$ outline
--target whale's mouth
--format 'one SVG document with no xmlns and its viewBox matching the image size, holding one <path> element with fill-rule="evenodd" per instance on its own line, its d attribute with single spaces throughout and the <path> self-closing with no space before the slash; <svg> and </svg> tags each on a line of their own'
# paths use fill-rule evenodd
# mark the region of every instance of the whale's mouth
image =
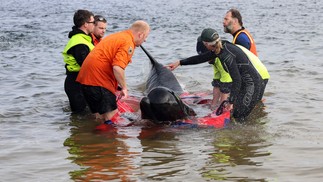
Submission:
<svg viewBox="0 0 323 182">
<path fill-rule="evenodd" d="M 190 107 L 184 103 L 182 101 L 173 91 L 167 88 L 163 87 L 157 87 L 150 91 L 148 95 L 142 99 L 140 103 L 141 113 L 143 119 L 149 119 L 158 124 L 168 123 L 174 121 L 181 119 L 185 119 L 191 116 L 197 115 Z"/>
</svg>

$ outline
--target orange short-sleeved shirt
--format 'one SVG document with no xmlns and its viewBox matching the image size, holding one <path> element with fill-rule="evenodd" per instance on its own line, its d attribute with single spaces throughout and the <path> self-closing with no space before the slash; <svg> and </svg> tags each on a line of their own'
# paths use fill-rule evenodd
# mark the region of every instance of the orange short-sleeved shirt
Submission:
<svg viewBox="0 0 323 182">
<path fill-rule="evenodd" d="M 113 72 L 113 66 L 119 66 L 124 69 L 130 63 L 135 49 L 134 36 L 130 30 L 126 30 L 124 31 L 118 32 L 107 36 L 90 52 L 84 61 L 79 72 L 78 76 L 76 81 L 80 82 L 81 84 L 93 86 L 100 86 L 105 88 L 109 90 L 113 93 L 116 91 L 118 84 Z"/>
</svg>

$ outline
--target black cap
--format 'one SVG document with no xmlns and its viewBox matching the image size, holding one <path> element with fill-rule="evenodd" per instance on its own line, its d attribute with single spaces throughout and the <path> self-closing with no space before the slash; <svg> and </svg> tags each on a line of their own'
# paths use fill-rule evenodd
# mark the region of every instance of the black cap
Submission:
<svg viewBox="0 0 323 182">
<path fill-rule="evenodd" d="M 219 36 L 216 30 L 215 30 L 211 28 L 207 28 L 203 30 L 200 37 L 198 37 L 202 40 L 200 41 L 208 42 L 212 42 L 216 41 L 219 37 Z"/>
<path fill-rule="evenodd" d="M 205 46 L 202 41 L 200 35 L 197 40 L 196 49 L 197 53 L 200 54 L 204 53 L 205 52 L 209 51 Z"/>
</svg>

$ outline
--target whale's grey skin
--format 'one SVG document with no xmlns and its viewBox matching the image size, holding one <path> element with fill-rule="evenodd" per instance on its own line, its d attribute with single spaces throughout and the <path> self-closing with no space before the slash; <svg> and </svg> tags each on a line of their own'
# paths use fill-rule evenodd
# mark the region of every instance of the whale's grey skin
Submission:
<svg viewBox="0 0 323 182">
<path fill-rule="evenodd" d="M 141 99 L 140 104 L 141 114 L 143 119 L 149 119 L 156 123 L 160 124 L 167 123 L 181 119 L 184 119 L 192 115 L 196 115 L 194 111 L 180 99 L 179 95 L 184 92 L 178 81 L 173 73 L 155 60 L 147 51 L 144 47 L 140 46 L 149 58 L 152 66 L 146 84 L 146 91 L 145 89 L 146 96 Z"/>
</svg>

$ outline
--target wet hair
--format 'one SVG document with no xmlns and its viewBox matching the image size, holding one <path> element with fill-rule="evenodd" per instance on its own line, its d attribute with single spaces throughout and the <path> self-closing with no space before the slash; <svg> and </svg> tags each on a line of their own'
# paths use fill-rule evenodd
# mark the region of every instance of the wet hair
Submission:
<svg viewBox="0 0 323 182">
<path fill-rule="evenodd" d="M 94 14 L 91 12 L 87 10 L 86 10 L 81 9 L 76 11 L 73 18 L 74 24 L 77 28 L 79 28 L 87 22 L 89 22 L 91 18 L 91 16 L 94 17 Z"/>
<path fill-rule="evenodd" d="M 215 53 L 218 54 L 220 53 L 221 49 L 223 49 L 223 47 L 222 42 L 220 38 L 219 37 L 216 41 L 215 46 Z"/>
<path fill-rule="evenodd" d="M 242 17 L 240 13 L 237 9 L 231 8 L 233 9 L 228 10 L 228 12 L 231 12 L 232 18 L 237 18 L 240 25 L 243 26 Z"/>
</svg>

